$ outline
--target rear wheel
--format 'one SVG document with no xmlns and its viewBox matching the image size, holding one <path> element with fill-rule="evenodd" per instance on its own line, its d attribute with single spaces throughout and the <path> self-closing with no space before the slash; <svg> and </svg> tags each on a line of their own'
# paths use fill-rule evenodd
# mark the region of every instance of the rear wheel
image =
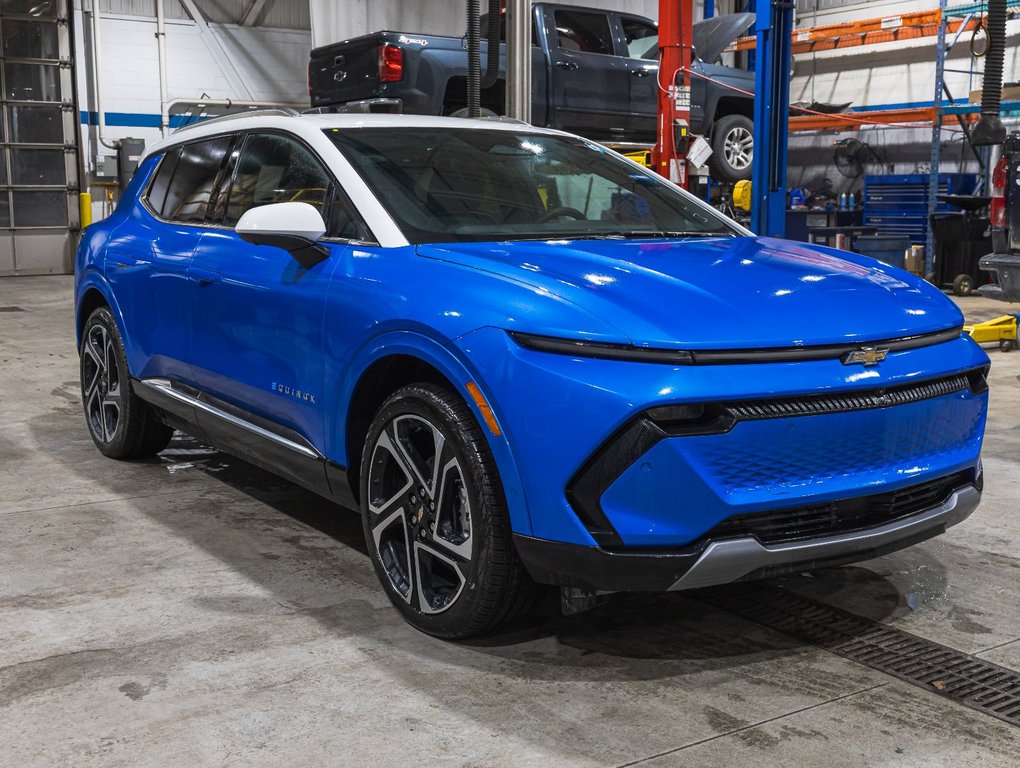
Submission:
<svg viewBox="0 0 1020 768">
<path fill-rule="evenodd" d="M 508 515 L 498 474 L 482 433 L 465 403 L 452 392 L 432 384 L 417 384 L 397 390 L 381 407 L 369 429 L 361 465 L 362 510 L 367 545 L 379 578 L 389 598 L 410 624 L 423 631 L 444 638 L 460 638 L 487 632 L 520 616 L 530 605 L 533 585 L 513 547 Z"/>
<path fill-rule="evenodd" d="M 157 420 L 146 404 L 133 393 L 123 344 L 113 316 L 107 307 L 99 307 L 89 316 L 83 329 L 80 353 L 80 377 L 83 405 L 90 434 L 98 449 L 110 458 L 129 459 L 148 457 L 167 447 L 174 431 Z"/>
<path fill-rule="evenodd" d="M 708 161 L 713 176 L 718 182 L 733 183 L 751 178 L 754 146 L 752 119 L 742 115 L 727 115 L 716 121 L 712 136 L 712 146 L 713 152 Z"/>
<path fill-rule="evenodd" d="M 953 285 L 953 291 L 958 296 L 966 296 L 971 294 L 973 290 L 973 280 L 971 276 L 967 274 L 958 274 L 954 280 Z"/>
</svg>

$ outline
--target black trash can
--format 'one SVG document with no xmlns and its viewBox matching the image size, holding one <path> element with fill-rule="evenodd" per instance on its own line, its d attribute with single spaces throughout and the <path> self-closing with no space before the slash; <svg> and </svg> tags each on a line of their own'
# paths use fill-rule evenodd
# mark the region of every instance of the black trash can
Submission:
<svg viewBox="0 0 1020 768">
<path fill-rule="evenodd" d="M 965 212 L 948 211 L 932 214 L 931 219 L 934 237 L 934 282 L 938 287 L 952 288 L 957 295 L 968 295 L 980 285 L 988 282 L 988 276 L 982 272 L 979 266 L 980 258 L 991 251 L 990 229 L 988 217 Z"/>
</svg>

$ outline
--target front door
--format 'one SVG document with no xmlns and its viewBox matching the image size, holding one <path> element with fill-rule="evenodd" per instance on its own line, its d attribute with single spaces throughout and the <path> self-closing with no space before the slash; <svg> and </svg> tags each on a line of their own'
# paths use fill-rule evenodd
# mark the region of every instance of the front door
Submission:
<svg viewBox="0 0 1020 768">
<path fill-rule="evenodd" d="M 628 131 L 629 95 L 629 70 L 626 58 L 616 55 L 609 15 L 603 12 L 558 7 L 552 11 L 554 31 L 549 40 L 552 71 L 551 75 L 552 89 L 550 103 L 555 112 L 552 124 L 557 128 L 603 141 L 624 140 Z"/>
<path fill-rule="evenodd" d="M 220 227 L 206 231 L 197 247 L 189 270 L 195 298 L 190 356 L 199 389 L 219 400 L 296 434 L 295 441 L 322 448 L 324 431 L 323 352 L 323 313 L 332 273 L 350 249 L 339 242 L 328 246 L 332 256 L 309 268 L 302 267 L 291 254 L 279 247 L 255 245 L 243 241 L 232 229 L 243 213 L 251 207 L 280 202 L 307 202 L 322 211 L 328 220 L 336 190 L 333 180 L 318 158 L 296 139 L 283 134 L 262 133 L 245 136 L 229 188 L 219 195 L 223 205 L 217 216 Z"/>
</svg>

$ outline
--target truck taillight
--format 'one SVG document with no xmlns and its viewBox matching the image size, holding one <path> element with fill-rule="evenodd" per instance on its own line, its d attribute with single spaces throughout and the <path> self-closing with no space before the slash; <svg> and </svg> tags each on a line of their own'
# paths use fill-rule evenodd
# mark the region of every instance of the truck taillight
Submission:
<svg viewBox="0 0 1020 768">
<path fill-rule="evenodd" d="M 310 61 L 306 69 L 306 82 L 307 92 L 310 98 L 312 93 L 312 65 Z"/>
<path fill-rule="evenodd" d="M 403 76 L 404 62 L 403 49 L 397 46 L 389 44 L 385 44 L 379 47 L 378 63 L 379 69 L 379 82 L 383 83 L 396 82 L 400 81 Z"/>
<path fill-rule="evenodd" d="M 993 172 L 991 182 L 991 191 L 990 218 L 992 227 L 1005 227 L 1006 205 L 1005 195 L 1008 172 L 1008 157 L 1004 154 L 999 160 Z"/>
</svg>

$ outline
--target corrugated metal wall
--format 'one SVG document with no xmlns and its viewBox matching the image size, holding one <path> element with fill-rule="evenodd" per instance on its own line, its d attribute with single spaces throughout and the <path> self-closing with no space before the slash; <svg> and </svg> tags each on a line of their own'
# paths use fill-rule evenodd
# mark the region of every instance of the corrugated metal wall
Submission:
<svg viewBox="0 0 1020 768">
<path fill-rule="evenodd" d="M 308 0 L 271 0 L 255 22 L 260 26 L 294 29 L 310 29 L 310 18 Z M 195 0 L 208 22 L 235 24 L 239 23 L 251 5 L 252 0 Z M 101 13 L 107 14 L 155 17 L 155 0 L 100 0 Z M 186 19 L 190 18 L 178 0 L 165 0 L 165 12 L 168 19 Z M 343 1 L 337 3 L 338 10 L 342 11 Z M 80 8 L 81 0 L 74 4 Z"/>
</svg>

